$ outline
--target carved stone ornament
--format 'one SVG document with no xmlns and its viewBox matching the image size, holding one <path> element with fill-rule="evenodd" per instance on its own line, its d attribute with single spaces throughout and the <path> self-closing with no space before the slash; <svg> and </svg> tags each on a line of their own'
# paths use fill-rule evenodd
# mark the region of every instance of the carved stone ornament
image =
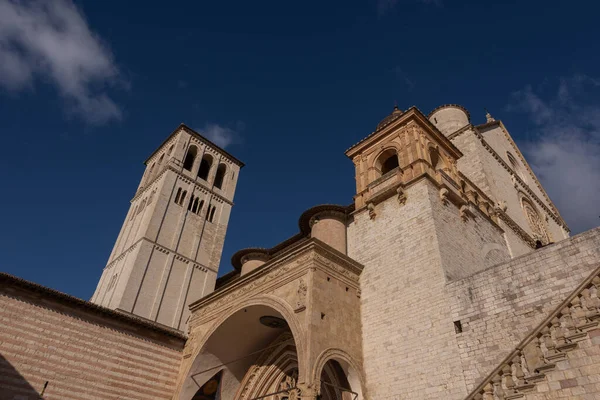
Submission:
<svg viewBox="0 0 600 400">
<path fill-rule="evenodd" d="M 474 213 L 471 210 L 467 205 L 463 205 L 460 209 L 460 215 L 463 221 L 467 222 L 470 218 L 474 219 L 475 217 Z"/>
<path fill-rule="evenodd" d="M 193 331 L 188 337 L 183 353 L 183 358 L 185 359 L 190 357 L 194 352 L 196 345 L 196 335 Z"/>
<path fill-rule="evenodd" d="M 299 279 L 299 286 L 297 292 L 297 301 L 296 308 L 294 311 L 298 313 L 306 309 L 307 286 L 303 279 Z"/>
<path fill-rule="evenodd" d="M 407 197 L 406 193 L 402 187 L 400 186 L 399 186 L 396 191 L 397 193 L 397 199 L 400 205 L 402 205 L 406 204 Z"/>
<path fill-rule="evenodd" d="M 497 208 L 502 211 L 505 212 L 506 212 L 507 208 L 507 205 L 506 201 L 502 200 L 497 202 Z"/>
<path fill-rule="evenodd" d="M 447 188 L 441 188 L 439 191 L 439 195 L 441 200 L 444 205 L 447 205 L 448 203 L 448 194 L 449 192 Z"/>
<path fill-rule="evenodd" d="M 371 202 L 367 204 L 367 208 L 369 212 L 369 215 L 370 219 L 374 219 L 375 218 L 377 214 L 376 213 L 374 204 Z"/>
</svg>

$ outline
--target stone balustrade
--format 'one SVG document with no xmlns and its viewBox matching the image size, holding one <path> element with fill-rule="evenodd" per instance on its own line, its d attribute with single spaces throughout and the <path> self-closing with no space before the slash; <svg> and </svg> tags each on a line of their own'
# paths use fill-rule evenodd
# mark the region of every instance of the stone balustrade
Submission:
<svg viewBox="0 0 600 400">
<path fill-rule="evenodd" d="M 589 331 L 597 328 L 600 323 L 600 266 L 565 301 L 528 336 L 503 361 L 465 400 L 508 400 L 522 398 L 529 392 L 534 390 L 537 383 L 545 380 L 545 373 L 555 368 L 555 363 L 566 358 L 568 352 L 576 348 L 579 342 L 587 337 Z"/>
</svg>

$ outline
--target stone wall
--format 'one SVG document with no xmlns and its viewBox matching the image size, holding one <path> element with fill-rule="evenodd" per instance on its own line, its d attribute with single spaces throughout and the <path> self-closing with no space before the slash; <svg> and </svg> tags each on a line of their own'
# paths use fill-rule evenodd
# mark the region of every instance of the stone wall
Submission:
<svg viewBox="0 0 600 400">
<path fill-rule="evenodd" d="M 32 283 L 4 274 L 0 274 L 0 399 L 40 399 L 39 394 L 48 381 L 44 396 L 45 400 L 60 399 L 171 399 L 181 358 L 185 337 L 177 331 L 112 311 Z"/>
<path fill-rule="evenodd" d="M 600 265 L 600 227 L 574 237 L 546 247 L 503 264 L 495 266 L 464 279 L 447 284 L 447 290 L 453 319 L 460 322 L 462 329 L 456 336 L 467 388 L 471 390 L 507 356 L 521 340 L 525 337 L 564 300 L 582 282 Z"/>
<path fill-rule="evenodd" d="M 458 160 L 458 169 L 472 181 L 487 195 L 495 201 L 503 203 L 506 207 L 506 212 L 509 217 L 526 232 L 531 236 L 533 232 L 521 205 L 521 199 L 524 195 L 535 207 L 545 225 L 551 241 L 557 242 L 567 237 L 564 231 L 546 210 L 551 209 L 551 205 L 536 184 L 537 178 L 530 172 L 520 157 L 518 152 L 512 145 L 499 124 L 495 124 L 485 129 L 481 136 L 471 127 L 452 137 L 452 143 L 460 149 L 464 156 Z M 515 234 L 505 236 L 514 257 L 522 254 L 523 242 Z M 518 163 L 518 171 L 514 171 L 516 176 L 525 176 L 523 183 L 515 179 L 505 164 L 512 168 L 506 152 L 511 152 Z M 536 202 L 536 196 L 543 204 Z M 500 162 L 496 157 L 500 158 L 504 163 Z"/>
<path fill-rule="evenodd" d="M 373 399 L 435 399 L 440 397 L 461 398 L 467 394 L 460 369 L 460 359 L 448 303 L 444 291 L 445 279 L 441 264 L 438 239 L 432 207 L 432 202 L 441 202 L 438 189 L 426 179 L 406 188 L 406 204 L 400 205 L 395 196 L 376 205 L 376 218 L 370 219 L 367 210 L 358 211 L 348 229 L 348 255 L 363 264 L 364 269 L 361 275 L 361 306 L 364 367 L 369 395 Z"/>
</svg>

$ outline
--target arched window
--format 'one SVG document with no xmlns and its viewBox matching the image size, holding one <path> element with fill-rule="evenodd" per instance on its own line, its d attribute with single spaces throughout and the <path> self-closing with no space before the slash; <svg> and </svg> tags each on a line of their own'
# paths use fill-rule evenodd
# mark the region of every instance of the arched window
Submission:
<svg viewBox="0 0 600 400">
<path fill-rule="evenodd" d="M 183 191 L 182 195 L 179 202 L 179 205 L 183 205 L 184 202 L 187 194 L 187 191 Z"/>
<path fill-rule="evenodd" d="M 167 157 L 170 157 L 174 148 L 174 145 L 170 146 L 170 147 L 167 153 Z"/>
<path fill-rule="evenodd" d="M 187 209 L 190 210 L 192 209 L 193 202 L 194 200 L 194 196 L 192 195 L 191 194 Z"/>
<path fill-rule="evenodd" d="M 208 222 L 210 215 L 211 209 L 212 207 L 210 203 L 209 203 L 207 207 L 207 212 L 205 218 Z"/>
<path fill-rule="evenodd" d="M 380 170 L 382 176 L 389 172 L 399 167 L 399 161 L 398 156 L 395 149 L 388 149 L 381 154 L 378 159 L 376 163 L 376 167 Z"/>
<path fill-rule="evenodd" d="M 182 189 L 180 188 L 179 187 L 174 201 L 177 204 L 179 204 L 179 202 L 181 195 Z"/>
<path fill-rule="evenodd" d="M 195 213 L 197 213 L 198 209 L 199 199 L 196 197 L 193 204 L 192 208 L 192 212 Z"/>
<path fill-rule="evenodd" d="M 183 166 L 185 170 L 191 171 L 192 168 L 197 154 L 197 147 L 193 145 L 191 145 L 188 149 L 186 156 L 184 160 L 184 164 Z"/>
<path fill-rule="evenodd" d="M 203 208 L 204 202 L 204 200 L 201 200 L 199 206 L 198 210 L 198 214 L 199 216 Z"/>
<path fill-rule="evenodd" d="M 210 216 L 209 222 L 213 222 L 214 215 L 216 210 L 216 206 L 213 206 L 212 209 Z"/>
<path fill-rule="evenodd" d="M 226 165 L 222 163 L 218 166 L 214 183 L 214 186 L 220 189 L 221 189 L 223 184 L 224 178 L 226 171 Z"/>
<path fill-rule="evenodd" d="M 213 162 L 213 158 L 210 154 L 205 154 L 202 159 L 198 173 L 198 177 L 199 177 L 204 180 L 207 180 Z"/>
</svg>

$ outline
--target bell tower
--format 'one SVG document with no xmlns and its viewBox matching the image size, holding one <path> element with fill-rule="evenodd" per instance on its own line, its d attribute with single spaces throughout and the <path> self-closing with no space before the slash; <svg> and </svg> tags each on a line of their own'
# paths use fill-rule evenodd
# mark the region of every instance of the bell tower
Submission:
<svg viewBox="0 0 600 400">
<path fill-rule="evenodd" d="M 243 163 L 182 123 L 145 162 L 146 168 L 114 246 L 91 301 L 102 306 L 133 314 L 184 331 L 189 315 L 188 305 L 213 291 L 215 283 L 238 176 Z"/>
</svg>

